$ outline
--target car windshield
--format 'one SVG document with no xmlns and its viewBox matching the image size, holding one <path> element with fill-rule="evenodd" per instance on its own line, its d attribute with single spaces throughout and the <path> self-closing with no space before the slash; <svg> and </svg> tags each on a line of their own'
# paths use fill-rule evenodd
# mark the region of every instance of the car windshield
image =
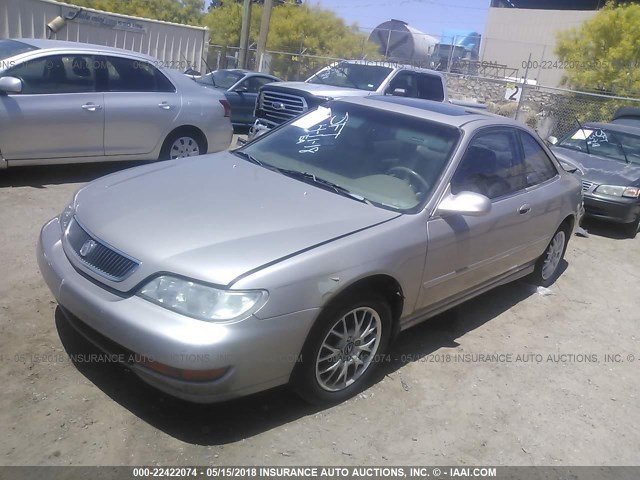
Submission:
<svg viewBox="0 0 640 480">
<path fill-rule="evenodd" d="M 216 70 L 197 79 L 197 83 L 213 86 L 220 88 L 228 89 L 244 77 L 243 73 L 239 72 L 220 70 Z"/>
<path fill-rule="evenodd" d="M 640 164 L 640 129 L 638 134 L 634 134 L 610 129 L 591 126 L 582 127 L 575 130 L 559 143 L 559 146 L 623 162 L 630 163 Z"/>
<path fill-rule="evenodd" d="M 323 84 L 334 86 L 360 89 L 371 91 L 376 91 L 384 80 L 391 73 L 392 68 L 386 66 L 370 64 L 357 64 L 346 62 L 341 62 L 320 71 L 307 80 L 308 83 Z"/>
<path fill-rule="evenodd" d="M 387 209 L 405 213 L 413 213 L 419 210 L 432 193 L 460 138 L 460 130 L 451 126 L 375 108 L 334 101 L 304 115 L 237 150 L 236 154 L 250 161 L 328 190 Z"/>
<path fill-rule="evenodd" d="M 37 50 L 37 47 L 32 46 L 19 41 L 11 40 L 5 40 L 0 40 L 0 62 L 14 56 L 33 50 Z M 7 68 L 3 63 L 0 63 L 0 70 Z"/>
</svg>

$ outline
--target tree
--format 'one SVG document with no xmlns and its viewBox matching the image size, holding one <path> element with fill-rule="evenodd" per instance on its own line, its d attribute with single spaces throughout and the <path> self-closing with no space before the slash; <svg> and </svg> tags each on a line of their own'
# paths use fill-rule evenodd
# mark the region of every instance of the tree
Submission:
<svg viewBox="0 0 640 480">
<path fill-rule="evenodd" d="M 271 19 L 267 50 L 274 52 L 283 52 L 313 56 L 336 58 L 359 58 L 378 59 L 377 46 L 367 42 L 367 37 L 358 31 L 357 25 L 348 26 L 332 12 L 318 7 L 285 3 L 274 8 Z M 205 16 L 204 23 L 209 27 L 211 44 L 235 47 L 239 45 L 242 10 L 242 4 L 235 1 L 225 1 L 220 7 L 213 9 Z M 273 54 L 271 69 L 272 73 L 285 79 L 306 77 L 308 73 L 326 65 L 326 59 L 318 59 L 314 62 L 299 55 L 282 54 Z M 255 5 L 252 9 L 252 18 L 250 32 L 250 43 L 257 42 L 262 12 L 262 5 Z"/>
<path fill-rule="evenodd" d="M 640 24 L 640 5 L 610 2 L 593 17 L 578 27 L 559 34 L 556 49 L 556 54 L 564 65 L 568 66 L 562 83 L 576 90 L 598 91 L 623 96 L 640 96 L 640 42 L 638 42 L 638 31 Z"/>
<path fill-rule="evenodd" d="M 205 0 L 129 0 L 125 1 L 121 0 L 69 0 L 75 5 L 116 13 L 173 22 L 192 25 L 200 25 L 204 16 L 203 10 L 205 4 Z"/>
</svg>

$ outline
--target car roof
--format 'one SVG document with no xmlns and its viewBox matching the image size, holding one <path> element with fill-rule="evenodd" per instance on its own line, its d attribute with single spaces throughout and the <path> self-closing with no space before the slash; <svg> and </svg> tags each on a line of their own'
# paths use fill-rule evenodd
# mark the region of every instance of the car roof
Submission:
<svg viewBox="0 0 640 480">
<path fill-rule="evenodd" d="M 132 56 L 143 58 L 154 61 L 158 59 L 151 56 L 130 50 L 88 43 L 59 40 L 34 39 L 26 38 L 13 38 L 12 40 L 32 46 L 42 51 L 62 51 L 66 50 L 83 51 L 94 53 L 109 53 Z M 36 53 L 36 51 L 26 52 L 29 53 Z"/>
<path fill-rule="evenodd" d="M 359 104 L 376 108 L 381 108 L 398 113 L 425 118 L 425 112 L 429 112 L 429 119 L 458 128 L 473 122 L 483 122 L 487 124 L 500 124 L 527 128 L 525 126 L 511 119 L 476 109 L 446 103 L 408 97 L 373 95 L 375 96 L 343 98 L 338 101 L 349 103 Z"/>
<path fill-rule="evenodd" d="M 414 71 L 419 72 L 425 72 L 442 77 L 443 76 L 440 72 L 430 69 L 408 65 L 385 61 L 357 60 L 343 60 L 332 63 L 331 65 L 335 65 L 341 63 L 357 64 L 361 65 L 380 66 L 395 69 L 401 69 Z"/>
</svg>

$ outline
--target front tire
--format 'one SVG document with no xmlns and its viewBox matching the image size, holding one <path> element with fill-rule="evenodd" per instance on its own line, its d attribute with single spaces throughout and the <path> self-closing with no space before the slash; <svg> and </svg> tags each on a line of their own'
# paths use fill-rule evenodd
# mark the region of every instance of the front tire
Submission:
<svg viewBox="0 0 640 480">
<path fill-rule="evenodd" d="M 537 261 L 534 272 L 532 275 L 535 283 L 544 287 L 552 285 L 560 274 L 560 266 L 568 244 L 570 232 L 566 226 L 562 225 L 555 233 L 550 243 L 541 257 Z"/>
<path fill-rule="evenodd" d="M 355 395 L 367 387 L 372 375 L 379 366 L 389 343 L 391 328 L 391 312 L 389 306 L 382 296 L 370 294 L 358 301 L 348 300 L 338 302 L 324 311 L 312 329 L 302 350 L 301 360 L 297 365 L 292 378 L 292 386 L 301 397 L 313 404 L 333 404 L 341 402 Z"/>
</svg>

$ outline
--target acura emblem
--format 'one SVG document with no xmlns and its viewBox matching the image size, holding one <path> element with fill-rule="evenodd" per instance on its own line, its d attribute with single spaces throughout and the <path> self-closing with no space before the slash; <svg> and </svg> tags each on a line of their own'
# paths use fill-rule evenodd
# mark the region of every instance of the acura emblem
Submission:
<svg viewBox="0 0 640 480">
<path fill-rule="evenodd" d="M 79 251 L 79 253 L 81 257 L 85 257 L 89 254 L 97 247 L 97 243 L 93 240 L 87 240 L 82 246 Z"/>
<path fill-rule="evenodd" d="M 272 106 L 275 110 L 285 110 L 285 105 L 281 102 L 274 102 L 273 101 Z"/>
</svg>

